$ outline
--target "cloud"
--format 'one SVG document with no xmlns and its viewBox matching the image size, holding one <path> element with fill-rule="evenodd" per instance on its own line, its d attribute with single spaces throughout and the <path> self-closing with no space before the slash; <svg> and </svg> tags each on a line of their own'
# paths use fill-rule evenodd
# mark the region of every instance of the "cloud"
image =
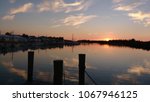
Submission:
<svg viewBox="0 0 150 102">
<path fill-rule="evenodd" d="M 33 6 L 33 4 L 31 3 L 27 3 L 17 8 L 10 9 L 9 14 L 5 15 L 7 16 L 2 17 L 3 20 L 13 20 L 15 18 L 16 14 L 21 13 L 25 13 L 29 11 Z"/>
<path fill-rule="evenodd" d="M 114 3 L 118 3 L 124 1 L 122 0 L 113 0 Z"/>
<path fill-rule="evenodd" d="M 113 9 L 119 11 L 126 11 L 126 15 L 130 18 L 131 18 L 134 23 L 144 24 L 142 25 L 147 26 L 149 26 L 150 24 L 150 11 L 145 10 L 144 12 L 144 8 L 148 6 L 147 4 L 150 2 L 147 0 L 139 0 L 135 1 L 125 0 L 114 0 L 112 1 L 116 4 L 115 5 Z"/>
<path fill-rule="evenodd" d="M 58 24 L 56 25 L 51 26 L 51 28 L 57 28 L 61 26 L 61 25 Z"/>
<path fill-rule="evenodd" d="M 96 17 L 98 16 L 94 15 L 89 15 L 87 16 L 83 14 L 78 14 L 80 15 L 71 15 L 62 20 L 62 23 L 66 25 L 67 26 L 77 26 L 87 22 Z"/>
<path fill-rule="evenodd" d="M 10 12 L 11 15 L 15 14 L 28 12 L 32 7 L 34 5 L 31 3 L 27 3 L 17 8 L 11 9 Z"/>
<path fill-rule="evenodd" d="M 39 12 L 50 11 L 59 12 L 64 11 L 65 13 L 69 13 L 70 12 L 83 10 L 88 8 L 90 4 L 89 0 L 79 0 L 74 2 L 68 3 L 67 3 L 63 0 L 53 0 L 49 1 L 47 0 L 38 5 L 37 6 Z"/>
<path fill-rule="evenodd" d="M 129 15 L 127 16 L 132 17 L 133 20 L 138 20 L 142 21 L 147 18 L 150 18 L 150 13 L 146 13 L 139 11 L 137 12 L 127 14 Z"/>
<path fill-rule="evenodd" d="M 7 15 L 1 18 L 4 20 L 13 20 L 15 16 L 16 15 Z"/>
<path fill-rule="evenodd" d="M 11 4 L 12 3 L 15 3 L 17 1 L 15 0 L 9 0 Z"/>
<path fill-rule="evenodd" d="M 116 5 L 118 6 L 114 8 L 114 10 L 123 11 L 130 11 L 134 10 L 134 9 L 142 4 L 143 3 L 134 3 L 127 5 L 121 5 L 123 4 Z"/>
<path fill-rule="evenodd" d="M 145 22 L 145 26 L 149 26 L 150 24 L 150 18 L 148 19 L 146 19 Z"/>
<path fill-rule="evenodd" d="M 37 6 L 39 12 L 50 11 L 51 9 L 51 5 L 49 1 L 44 1 L 44 2 L 38 5 Z"/>
<path fill-rule="evenodd" d="M 145 26 L 146 26 L 150 25 L 150 13 L 145 13 L 141 11 L 137 11 L 139 12 L 128 13 L 128 16 L 132 18 L 132 20 L 136 22 L 136 21 L 139 22 L 137 21 L 143 22 Z"/>
</svg>

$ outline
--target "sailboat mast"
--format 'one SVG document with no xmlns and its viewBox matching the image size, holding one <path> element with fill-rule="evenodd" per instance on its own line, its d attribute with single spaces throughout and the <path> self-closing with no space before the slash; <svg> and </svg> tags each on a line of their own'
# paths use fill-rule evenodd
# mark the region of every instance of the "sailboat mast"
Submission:
<svg viewBox="0 0 150 102">
<path fill-rule="evenodd" d="M 74 41 L 74 35 L 72 33 L 72 41 Z"/>
</svg>

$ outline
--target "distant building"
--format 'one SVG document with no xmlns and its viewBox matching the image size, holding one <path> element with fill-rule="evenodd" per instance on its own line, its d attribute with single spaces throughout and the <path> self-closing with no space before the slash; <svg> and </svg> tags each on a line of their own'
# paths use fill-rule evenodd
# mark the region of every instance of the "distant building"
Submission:
<svg viewBox="0 0 150 102">
<path fill-rule="evenodd" d="M 52 44 L 64 44 L 64 38 L 62 37 L 48 37 L 42 36 L 38 37 L 34 36 L 29 36 L 24 34 L 22 35 L 12 35 L 11 33 L 7 33 L 4 35 L 5 34 L 1 35 L 0 36 L 0 42 L 11 42 L 9 43 L 13 42 L 17 42 L 18 43 L 23 42 L 27 43 L 25 42 L 32 43 L 37 43 L 35 44 L 39 43 Z"/>
<path fill-rule="evenodd" d="M 27 39 L 24 38 L 20 36 L 14 35 L 0 35 L 0 41 L 14 42 L 27 42 Z"/>
</svg>

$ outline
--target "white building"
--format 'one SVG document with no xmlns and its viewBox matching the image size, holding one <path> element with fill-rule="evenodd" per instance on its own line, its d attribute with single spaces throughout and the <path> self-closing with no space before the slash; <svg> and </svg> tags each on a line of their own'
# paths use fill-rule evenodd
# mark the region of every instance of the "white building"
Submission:
<svg viewBox="0 0 150 102">
<path fill-rule="evenodd" d="M 20 36 L 14 35 L 0 35 L 0 41 L 4 41 L 13 42 L 27 42 L 27 39 Z"/>
</svg>

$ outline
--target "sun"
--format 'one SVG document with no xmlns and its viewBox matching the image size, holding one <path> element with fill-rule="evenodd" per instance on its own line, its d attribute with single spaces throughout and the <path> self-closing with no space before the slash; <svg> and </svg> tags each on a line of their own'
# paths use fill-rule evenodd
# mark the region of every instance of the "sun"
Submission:
<svg viewBox="0 0 150 102">
<path fill-rule="evenodd" d="M 113 38 L 111 37 L 103 37 L 105 38 L 97 39 L 95 40 L 107 41 L 113 40 Z"/>
<path fill-rule="evenodd" d="M 111 40 L 111 38 L 105 38 L 102 40 L 107 41 Z"/>
</svg>

